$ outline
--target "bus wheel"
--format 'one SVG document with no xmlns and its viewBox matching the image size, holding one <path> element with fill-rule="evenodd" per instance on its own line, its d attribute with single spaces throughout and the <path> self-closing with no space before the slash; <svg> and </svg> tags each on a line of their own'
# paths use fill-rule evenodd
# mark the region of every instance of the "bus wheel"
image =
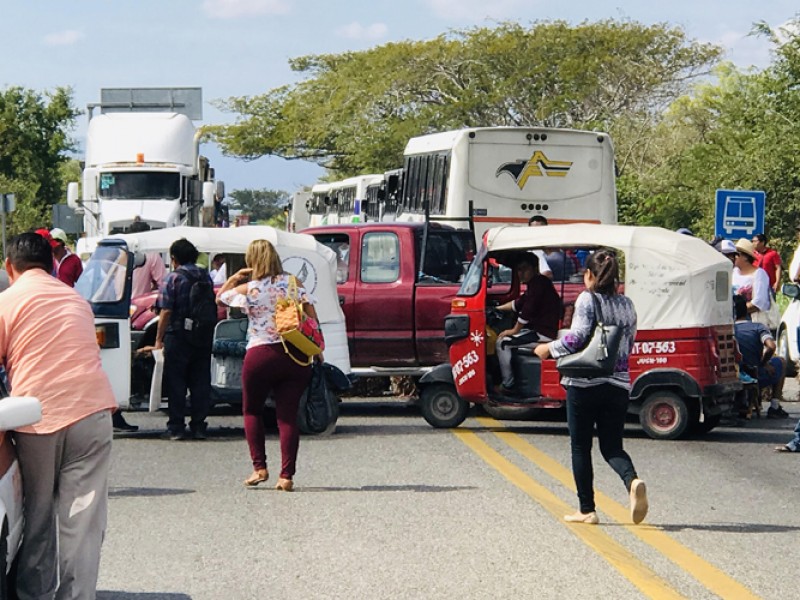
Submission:
<svg viewBox="0 0 800 600">
<path fill-rule="evenodd" d="M 424 386 L 420 395 L 421 411 L 424 418 L 431 426 L 438 428 L 451 428 L 459 426 L 466 418 L 469 406 L 467 402 L 458 395 L 453 385 L 444 383 L 438 383 Z"/>
<path fill-rule="evenodd" d="M 647 434 L 653 439 L 666 440 L 672 440 L 681 437 L 687 430 L 690 424 L 690 412 L 684 399 L 672 392 L 666 391 L 656 391 L 647 396 L 642 404 L 640 412 L 640 423 Z"/>
</svg>

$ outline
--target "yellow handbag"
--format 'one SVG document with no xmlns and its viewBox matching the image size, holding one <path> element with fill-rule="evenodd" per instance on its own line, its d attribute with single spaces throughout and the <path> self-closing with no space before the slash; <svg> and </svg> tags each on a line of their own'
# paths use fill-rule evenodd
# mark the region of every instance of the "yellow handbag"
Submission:
<svg viewBox="0 0 800 600">
<path fill-rule="evenodd" d="M 302 366 L 307 366 L 311 364 L 313 357 L 321 353 L 324 347 L 321 331 L 316 320 L 306 315 L 298 292 L 296 278 L 290 277 L 286 298 L 278 300 L 275 312 L 276 328 L 280 336 L 285 351 L 293 361 Z M 308 358 L 306 362 L 298 360 L 289 350 L 287 343 L 291 345 Z"/>
</svg>

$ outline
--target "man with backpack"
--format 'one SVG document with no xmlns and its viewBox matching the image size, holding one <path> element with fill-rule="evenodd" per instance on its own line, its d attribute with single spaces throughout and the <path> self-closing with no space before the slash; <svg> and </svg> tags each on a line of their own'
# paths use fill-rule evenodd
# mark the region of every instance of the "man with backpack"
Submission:
<svg viewBox="0 0 800 600">
<path fill-rule="evenodd" d="M 155 347 L 164 351 L 164 368 L 163 385 L 168 398 L 169 414 L 166 431 L 162 437 L 171 440 L 188 439 L 185 428 L 186 394 L 188 388 L 191 398 L 190 434 L 192 439 L 206 439 L 206 420 L 211 404 L 210 365 L 213 335 L 217 314 L 213 285 L 207 270 L 197 266 L 198 251 L 192 243 L 185 239 L 180 239 L 172 244 L 169 251 L 173 269 L 162 281 L 156 306 L 160 310 Z"/>
</svg>

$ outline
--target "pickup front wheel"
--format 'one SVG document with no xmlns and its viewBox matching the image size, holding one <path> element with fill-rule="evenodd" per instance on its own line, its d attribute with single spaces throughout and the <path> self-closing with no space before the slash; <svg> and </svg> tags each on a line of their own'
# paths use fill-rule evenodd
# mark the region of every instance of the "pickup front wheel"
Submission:
<svg viewBox="0 0 800 600">
<path fill-rule="evenodd" d="M 438 428 L 451 428 L 459 426 L 465 419 L 470 405 L 458 395 L 453 385 L 444 383 L 436 383 L 425 386 L 422 390 L 420 396 L 421 409 L 424 419 L 432 426 Z"/>
</svg>

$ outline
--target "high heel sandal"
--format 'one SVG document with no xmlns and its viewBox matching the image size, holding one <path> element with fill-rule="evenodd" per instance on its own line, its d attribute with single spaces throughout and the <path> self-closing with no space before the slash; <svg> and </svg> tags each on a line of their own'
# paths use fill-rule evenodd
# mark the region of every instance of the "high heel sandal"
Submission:
<svg viewBox="0 0 800 600">
<path fill-rule="evenodd" d="M 289 492 L 293 491 L 293 480 L 284 478 L 279 478 L 278 482 L 276 483 L 275 490 Z"/>
<path fill-rule="evenodd" d="M 599 519 L 595 511 L 588 513 L 583 513 L 579 511 L 573 514 L 564 516 L 564 520 L 567 522 L 578 523 L 595 524 L 599 524 Z"/>
<path fill-rule="evenodd" d="M 246 487 L 254 487 L 268 480 L 269 474 L 267 469 L 257 469 L 243 482 Z"/>
</svg>

